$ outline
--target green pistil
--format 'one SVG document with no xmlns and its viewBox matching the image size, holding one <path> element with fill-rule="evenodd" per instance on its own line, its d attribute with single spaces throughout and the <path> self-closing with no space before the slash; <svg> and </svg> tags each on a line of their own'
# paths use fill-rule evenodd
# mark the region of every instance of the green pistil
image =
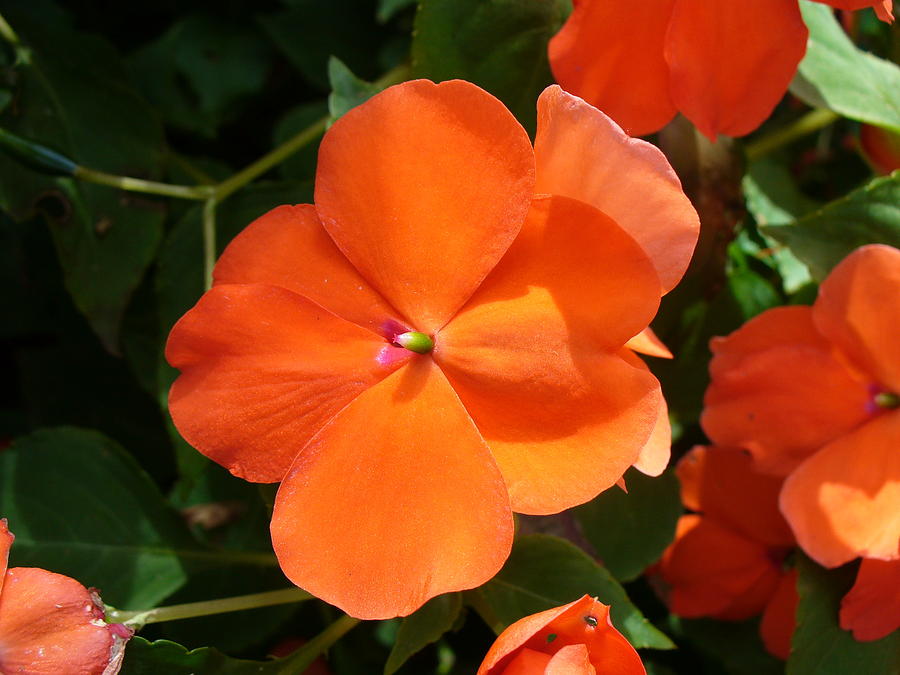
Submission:
<svg viewBox="0 0 900 675">
<path fill-rule="evenodd" d="M 410 331 L 401 334 L 396 337 L 394 341 L 397 345 L 419 354 L 426 354 L 431 352 L 434 347 L 434 343 L 431 337 L 421 332 Z"/>
<path fill-rule="evenodd" d="M 887 409 L 893 409 L 900 408 L 900 395 L 892 392 L 880 392 L 874 396 L 874 401 L 877 406 Z"/>
</svg>

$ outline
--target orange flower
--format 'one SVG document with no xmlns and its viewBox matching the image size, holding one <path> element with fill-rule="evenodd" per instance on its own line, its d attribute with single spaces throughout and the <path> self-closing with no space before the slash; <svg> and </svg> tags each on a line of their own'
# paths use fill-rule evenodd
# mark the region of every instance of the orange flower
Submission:
<svg viewBox="0 0 900 675">
<path fill-rule="evenodd" d="M 105 624 L 103 606 L 91 592 L 72 578 L 37 568 L 7 568 L 8 553 L 14 539 L 5 519 L 0 519 L 0 672 L 28 675 L 52 675 L 62 673 L 69 675 L 111 675 L 118 671 L 117 663 L 110 667 L 117 626 Z"/>
<path fill-rule="evenodd" d="M 784 561 L 795 545 L 791 531 L 778 510 L 778 496 L 782 479 L 753 471 L 751 456 L 741 450 L 698 446 L 680 460 L 676 469 L 681 485 L 682 502 L 695 514 L 683 516 L 678 523 L 675 540 L 664 553 L 658 569 L 669 588 L 668 602 L 674 614 L 691 618 L 708 616 L 724 620 L 742 620 L 763 613 L 760 631 L 767 649 L 779 658 L 787 659 L 798 598 L 796 591 L 796 572 L 784 569 Z"/>
<path fill-rule="evenodd" d="M 886 129 L 866 124 L 862 124 L 860 130 L 860 144 L 865 155 L 876 172 L 886 175 L 900 168 L 900 134 Z"/>
<path fill-rule="evenodd" d="M 644 675 L 646 671 L 637 652 L 615 628 L 610 620 L 609 607 L 586 595 L 575 602 L 523 618 L 505 629 L 492 646 L 476 675 L 593 675 L 603 673 L 614 675 Z"/>
<path fill-rule="evenodd" d="M 851 630 L 855 639 L 859 641 L 871 641 L 880 639 L 900 628 L 900 587 L 900 560 L 888 561 L 864 559 L 861 563 L 854 586 L 842 600 L 840 611 L 840 625 L 845 630 Z"/>
<path fill-rule="evenodd" d="M 787 477 L 780 495 L 780 508 L 805 552 L 825 567 L 837 567 L 859 556 L 887 561 L 900 559 L 900 374 L 900 250 L 879 244 L 861 247 L 841 262 L 823 283 L 813 307 L 783 307 L 763 313 L 729 336 L 712 341 L 711 384 L 707 392 L 702 422 L 708 436 L 716 443 L 748 448 L 760 470 Z"/>
<path fill-rule="evenodd" d="M 173 329 L 167 347 L 168 362 L 183 371 L 169 393 L 172 418 L 187 441 L 238 476 L 258 482 L 282 481 L 271 524 L 274 549 L 285 572 L 293 582 L 359 618 L 379 618 L 409 614 L 435 594 L 478 586 L 497 572 L 511 549 L 513 511 L 546 515 L 588 500 L 617 481 L 635 461 L 657 470 L 667 455 L 664 405 L 657 380 L 624 345 L 648 326 L 663 292 L 674 285 L 686 266 L 697 235 L 697 219 L 660 151 L 629 138 L 603 114 L 555 87 L 542 94 L 536 151 L 524 130 L 498 100 L 470 83 L 415 81 L 389 88 L 335 122 L 320 145 L 314 205 L 281 206 L 254 222 L 230 244 L 215 268 L 215 285 Z M 584 168 L 597 153 L 604 153 L 601 166 Z"/>
<path fill-rule="evenodd" d="M 576 0 L 571 17 L 549 44 L 550 63 L 557 82 L 607 113 L 634 136 L 658 131 L 680 111 L 713 141 L 719 133 L 737 137 L 753 131 L 766 119 L 785 92 L 805 52 L 808 33 L 801 16 L 797 0 L 730 0 L 712 3 L 708 0 L 655 0 L 651 2 L 627 2 L 608 0 Z M 892 20 L 892 0 L 820 0 L 832 6 L 849 10 L 873 6 L 883 20 Z"/>
</svg>

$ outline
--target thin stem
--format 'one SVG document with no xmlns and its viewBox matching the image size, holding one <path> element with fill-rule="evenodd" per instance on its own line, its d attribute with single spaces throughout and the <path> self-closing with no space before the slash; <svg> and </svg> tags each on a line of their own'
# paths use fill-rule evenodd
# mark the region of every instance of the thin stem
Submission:
<svg viewBox="0 0 900 675">
<path fill-rule="evenodd" d="M 325 116 L 304 129 L 284 143 L 218 185 L 215 189 L 216 200 L 221 201 L 234 192 L 284 161 L 289 157 L 314 141 L 326 130 L 330 117 Z M 404 81 L 409 73 L 409 65 L 402 64 L 389 71 L 374 83 L 378 87 L 383 88 Z"/>
<path fill-rule="evenodd" d="M 302 673 L 311 663 L 360 622 L 359 619 L 344 615 L 299 649 L 294 656 L 286 658 L 284 662 L 284 668 L 281 672 L 286 674 Z"/>
<path fill-rule="evenodd" d="M 758 159 L 809 134 L 824 128 L 841 118 L 837 113 L 826 109 L 815 109 L 788 126 L 777 130 L 751 143 L 746 146 L 746 157 L 751 161 Z"/>
<path fill-rule="evenodd" d="M 107 612 L 107 621 L 114 623 L 123 623 L 137 629 L 147 624 L 191 618 L 304 601 L 313 598 L 310 594 L 298 588 L 279 590 L 213 600 L 173 605 L 146 610 L 134 611 L 123 611 L 110 608 Z"/>
<path fill-rule="evenodd" d="M 216 226 L 215 221 L 217 201 L 215 198 L 211 198 L 204 202 L 202 220 L 202 228 L 204 259 L 204 276 L 205 290 L 209 290 L 212 286 L 213 280 L 213 271 L 216 259 Z"/>
<path fill-rule="evenodd" d="M 79 166 L 75 170 L 73 175 L 77 178 L 90 182 L 115 187 L 123 190 L 185 199 L 200 200 L 208 199 L 213 193 L 214 187 L 205 185 L 191 186 L 175 185 L 111 174 Z"/>
</svg>

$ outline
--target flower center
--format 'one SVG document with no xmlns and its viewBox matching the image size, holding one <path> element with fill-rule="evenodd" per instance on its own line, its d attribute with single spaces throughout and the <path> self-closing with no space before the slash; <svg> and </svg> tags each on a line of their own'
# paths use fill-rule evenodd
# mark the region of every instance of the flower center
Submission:
<svg viewBox="0 0 900 675">
<path fill-rule="evenodd" d="M 884 391 L 878 393 L 873 397 L 876 405 L 881 408 L 888 409 L 893 409 L 900 408 L 900 397 L 897 393 Z"/>
<path fill-rule="evenodd" d="M 394 344 L 416 353 L 423 354 L 430 353 L 434 347 L 434 342 L 432 338 L 424 333 L 413 331 L 409 331 L 397 335 L 394 339 Z"/>
</svg>

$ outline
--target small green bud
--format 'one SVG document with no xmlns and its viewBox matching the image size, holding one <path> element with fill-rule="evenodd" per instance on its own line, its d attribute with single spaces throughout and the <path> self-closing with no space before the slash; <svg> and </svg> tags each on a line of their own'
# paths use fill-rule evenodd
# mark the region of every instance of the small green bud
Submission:
<svg viewBox="0 0 900 675">
<path fill-rule="evenodd" d="M 879 407 L 887 409 L 893 409 L 900 408 L 900 395 L 892 392 L 880 392 L 874 396 L 874 401 Z"/>
<path fill-rule="evenodd" d="M 0 127 L 0 148 L 24 164 L 39 172 L 56 176 L 74 176 L 79 166 L 75 162 L 61 154 L 47 147 L 20 137 Z"/>
<path fill-rule="evenodd" d="M 396 337 L 394 343 L 416 353 L 423 354 L 431 352 L 434 347 L 434 343 L 431 337 L 421 332 L 410 331 L 401 334 Z"/>
</svg>

